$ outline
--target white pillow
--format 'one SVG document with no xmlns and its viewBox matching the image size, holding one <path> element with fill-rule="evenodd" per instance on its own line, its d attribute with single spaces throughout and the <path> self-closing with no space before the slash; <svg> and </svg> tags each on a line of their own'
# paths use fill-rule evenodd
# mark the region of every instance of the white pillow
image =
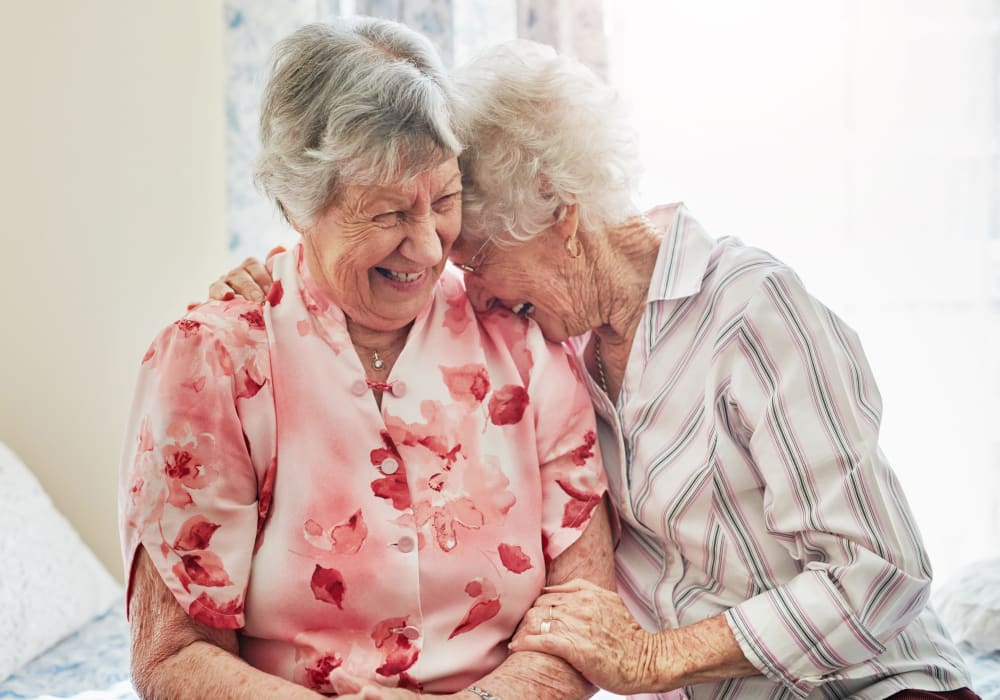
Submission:
<svg viewBox="0 0 1000 700">
<path fill-rule="evenodd" d="M 979 561 L 964 568 L 933 596 L 934 607 L 956 643 L 967 642 L 979 651 L 989 653 L 1000 650 L 1000 558 Z"/>
<path fill-rule="evenodd" d="M 121 596 L 121 588 L 103 567 L 66 519 L 57 511 L 35 477 L 9 448 L 0 442 L 0 683 L 33 658 L 108 609 Z"/>
</svg>

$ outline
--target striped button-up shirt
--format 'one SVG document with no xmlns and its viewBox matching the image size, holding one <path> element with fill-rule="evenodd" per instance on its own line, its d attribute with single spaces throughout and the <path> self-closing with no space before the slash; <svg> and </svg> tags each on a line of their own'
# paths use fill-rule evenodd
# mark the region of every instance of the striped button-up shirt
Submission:
<svg viewBox="0 0 1000 700">
<path fill-rule="evenodd" d="M 969 683 L 960 655 L 927 603 L 932 569 L 900 484 L 878 446 L 881 400 L 856 334 L 806 291 L 794 272 L 771 256 L 731 238 L 713 241 L 680 205 L 659 212 L 670 216 L 617 402 L 614 406 L 585 372 L 600 420 L 601 447 L 623 527 L 616 560 L 620 591 L 639 621 L 650 630 L 687 625 L 723 612 L 744 654 L 762 675 L 686 688 L 690 698 L 884 698 L 904 688 L 955 689 Z M 581 359 L 586 337 L 571 343 Z"/>
</svg>

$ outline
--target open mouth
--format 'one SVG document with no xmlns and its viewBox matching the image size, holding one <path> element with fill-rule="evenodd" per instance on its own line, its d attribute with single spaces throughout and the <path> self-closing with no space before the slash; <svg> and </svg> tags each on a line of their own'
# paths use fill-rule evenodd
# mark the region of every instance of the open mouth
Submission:
<svg viewBox="0 0 1000 700">
<path fill-rule="evenodd" d="M 511 311 L 515 314 L 523 318 L 530 316 L 534 310 L 534 306 L 529 302 L 522 302 L 513 307 Z"/>
<path fill-rule="evenodd" d="M 386 268 L 376 267 L 377 272 L 384 277 L 392 281 L 404 284 L 412 283 L 419 280 L 425 275 L 425 271 L 406 273 L 393 271 Z"/>
</svg>

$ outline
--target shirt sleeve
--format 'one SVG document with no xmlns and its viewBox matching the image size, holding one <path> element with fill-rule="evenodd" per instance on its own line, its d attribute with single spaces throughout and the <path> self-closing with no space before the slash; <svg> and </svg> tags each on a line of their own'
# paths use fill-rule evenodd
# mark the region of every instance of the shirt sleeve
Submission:
<svg viewBox="0 0 1000 700">
<path fill-rule="evenodd" d="M 566 349 L 562 346 L 546 342 L 537 327 L 532 324 L 528 337 L 528 345 L 533 362 L 528 389 L 531 404 L 534 408 L 535 427 L 542 488 L 542 528 L 545 559 L 550 562 L 577 540 L 586 528 L 607 487 L 607 483 L 597 439 L 595 414 L 586 388 L 572 365 Z"/>
<path fill-rule="evenodd" d="M 146 354 L 140 370 L 121 467 L 119 510 L 123 557 L 130 594 L 133 557 L 142 545 L 171 592 L 191 617 L 211 626 L 234 629 L 244 626 L 243 603 L 259 521 L 258 478 L 242 426 L 240 412 L 248 401 L 270 401 L 266 365 L 257 357 L 251 337 L 260 314 L 232 322 L 252 326 L 219 330 L 228 319 L 214 319 L 214 324 L 190 315 L 161 332 Z"/>
<path fill-rule="evenodd" d="M 873 658 L 921 612 L 929 595 L 931 568 L 910 509 L 892 471 L 878 447 L 881 401 L 870 369 L 853 330 L 808 294 L 792 271 L 782 268 L 768 275 L 734 328 L 742 359 L 732 370 L 728 401 L 735 411 L 734 430 L 747 448 L 763 486 L 765 524 L 768 530 L 799 564 L 801 572 L 792 579 L 751 598 L 727 612 L 727 620 L 748 660 L 767 676 L 802 697 L 840 669 Z"/>
</svg>

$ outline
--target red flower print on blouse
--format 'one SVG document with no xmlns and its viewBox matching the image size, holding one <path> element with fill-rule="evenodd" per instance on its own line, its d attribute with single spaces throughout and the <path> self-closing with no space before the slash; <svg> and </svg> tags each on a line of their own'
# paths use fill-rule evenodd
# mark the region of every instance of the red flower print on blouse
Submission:
<svg viewBox="0 0 1000 700">
<path fill-rule="evenodd" d="M 195 515 L 183 523 L 173 545 L 173 550 L 186 551 L 203 550 L 208 548 L 212 535 L 221 525 L 208 521 L 203 515 Z"/>
<path fill-rule="evenodd" d="M 371 635 L 377 649 L 382 650 L 385 655 L 385 661 L 376 669 L 376 673 L 383 676 L 390 676 L 398 674 L 410 668 L 418 660 L 419 650 L 404 633 L 407 623 L 407 617 L 395 617 L 383 620 L 378 623 Z"/>
<path fill-rule="evenodd" d="M 455 336 L 460 336 L 472 320 L 469 310 L 468 301 L 463 289 L 457 284 L 446 284 L 444 288 L 445 300 L 448 308 L 445 313 L 443 325 Z M 443 276 L 442 281 L 446 280 Z"/>
<path fill-rule="evenodd" d="M 406 480 L 405 472 L 401 470 L 393 474 L 384 476 L 371 482 L 371 486 L 374 494 L 379 497 L 391 500 L 395 509 L 399 510 L 404 510 L 410 507 L 411 503 L 411 497 Z"/>
<path fill-rule="evenodd" d="M 454 368 L 439 366 L 444 381 L 453 400 L 474 404 L 481 403 L 490 390 L 490 383 L 488 374 L 485 367 L 480 364 L 469 364 Z"/>
<path fill-rule="evenodd" d="M 528 331 L 530 322 L 526 319 L 517 318 L 511 319 L 514 315 L 508 310 L 498 306 L 495 311 L 480 317 L 480 321 L 489 328 L 491 332 L 498 333 L 503 340 L 505 347 L 509 348 L 511 356 L 515 363 L 523 383 L 527 388 L 533 367 L 533 357 L 528 345 Z"/>
<path fill-rule="evenodd" d="M 187 612 L 195 620 L 212 627 L 222 629 L 236 629 L 241 625 L 235 617 L 243 613 L 243 603 L 240 595 L 225 603 L 219 604 L 206 593 L 202 593 L 199 597 L 192 601 Z"/>
<path fill-rule="evenodd" d="M 335 654 L 327 654 L 316 660 L 312 665 L 306 667 L 305 671 L 308 684 L 312 689 L 320 691 L 333 690 L 329 686 L 329 674 L 335 669 L 341 666 L 343 662 L 342 658 Z"/>
<path fill-rule="evenodd" d="M 589 430 L 584 434 L 584 441 L 582 445 L 576 448 L 570 453 L 574 463 L 578 466 L 584 466 L 589 458 L 594 456 L 593 448 L 597 439 L 595 431 Z"/>
<path fill-rule="evenodd" d="M 162 449 L 162 461 L 163 471 L 167 479 L 169 494 L 167 502 L 171 505 L 180 509 L 194 502 L 188 490 L 202 489 L 217 478 L 217 471 L 213 465 L 215 454 L 215 446 L 212 437 L 208 435 L 202 435 L 195 439 L 165 444 Z"/>
<path fill-rule="evenodd" d="M 189 338 L 197 333 L 201 325 L 199 322 L 191 319 L 182 319 L 175 322 L 175 325 L 179 328 L 182 333 L 184 338 Z"/>
<path fill-rule="evenodd" d="M 392 443 L 407 453 L 408 469 L 417 469 L 423 479 L 415 485 L 412 503 L 415 524 L 433 540 L 442 551 L 449 552 L 456 548 L 460 540 L 458 525 L 467 529 L 478 529 L 487 524 L 501 522 L 517 500 L 509 489 L 510 483 L 495 456 L 480 454 L 479 443 L 482 433 L 482 419 L 468 408 L 468 403 L 450 403 L 445 405 L 435 401 L 423 401 L 420 410 L 426 422 L 411 424 L 390 416 L 385 419 Z"/>
<path fill-rule="evenodd" d="M 225 569 L 222 560 L 215 554 L 209 551 L 202 551 L 197 553 L 180 555 L 181 561 L 175 564 L 172 570 L 186 591 L 190 592 L 190 584 L 206 587 L 221 587 L 234 585 Z"/>
<path fill-rule="evenodd" d="M 455 525 L 461 525 L 469 529 L 477 529 L 482 527 L 484 523 L 484 516 L 469 497 L 458 497 L 441 504 L 436 504 L 430 499 L 421 500 L 414 504 L 414 514 L 418 525 L 423 526 L 429 523 L 433 530 L 436 542 L 442 551 L 449 552 L 457 546 L 458 540 Z"/>
<path fill-rule="evenodd" d="M 368 529 L 360 509 L 342 523 L 328 529 L 313 519 L 306 520 L 303 529 L 304 538 L 313 546 L 324 551 L 331 551 L 338 554 L 355 554 L 360 550 L 368 534 Z"/>
<path fill-rule="evenodd" d="M 323 567 L 316 564 L 311 580 L 311 588 L 315 598 L 320 601 L 333 604 L 343 610 L 343 599 L 345 592 L 345 584 L 342 574 L 336 569 Z"/>
<path fill-rule="evenodd" d="M 502 563 L 509 571 L 519 574 L 527 570 L 532 568 L 531 560 L 523 551 L 520 546 L 503 543 L 498 545 L 498 550 Z"/>
<path fill-rule="evenodd" d="M 450 634 L 449 640 L 461 634 L 468 632 L 484 622 L 496 616 L 502 607 L 495 587 L 490 581 L 478 578 L 466 584 L 465 591 L 470 597 L 476 598 L 476 602 L 471 606 L 462 620 Z"/>
<path fill-rule="evenodd" d="M 244 320 L 250 328 L 257 329 L 264 329 L 265 327 L 263 316 L 259 309 L 253 309 L 245 313 L 240 314 L 240 318 Z"/>
<path fill-rule="evenodd" d="M 517 423 L 521 420 L 529 402 L 529 396 L 525 389 L 518 385 L 507 385 L 494 392 L 489 402 L 489 413 L 491 421 L 496 425 L 512 425 Z"/>
<path fill-rule="evenodd" d="M 590 491 L 586 491 L 570 483 L 568 479 L 560 479 L 556 482 L 564 492 L 573 499 L 565 503 L 562 521 L 562 527 L 572 528 L 579 527 L 583 522 L 588 522 L 591 512 L 601 500 L 601 495 Z"/>
<path fill-rule="evenodd" d="M 370 451 L 370 461 L 373 466 L 378 467 L 387 459 L 395 459 L 398 470 L 391 474 L 387 474 L 371 482 L 371 486 L 374 494 L 379 497 L 391 500 L 395 509 L 404 510 L 411 506 L 411 496 L 406 479 L 406 470 L 404 462 L 398 451 L 389 431 L 384 430 L 380 432 L 385 447 Z"/>
<path fill-rule="evenodd" d="M 271 288 L 267 296 L 266 301 L 273 307 L 274 307 L 280 304 L 283 297 L 283 286 L 281 280 L 275 280 L 272 284 Z"/>
</svg>

